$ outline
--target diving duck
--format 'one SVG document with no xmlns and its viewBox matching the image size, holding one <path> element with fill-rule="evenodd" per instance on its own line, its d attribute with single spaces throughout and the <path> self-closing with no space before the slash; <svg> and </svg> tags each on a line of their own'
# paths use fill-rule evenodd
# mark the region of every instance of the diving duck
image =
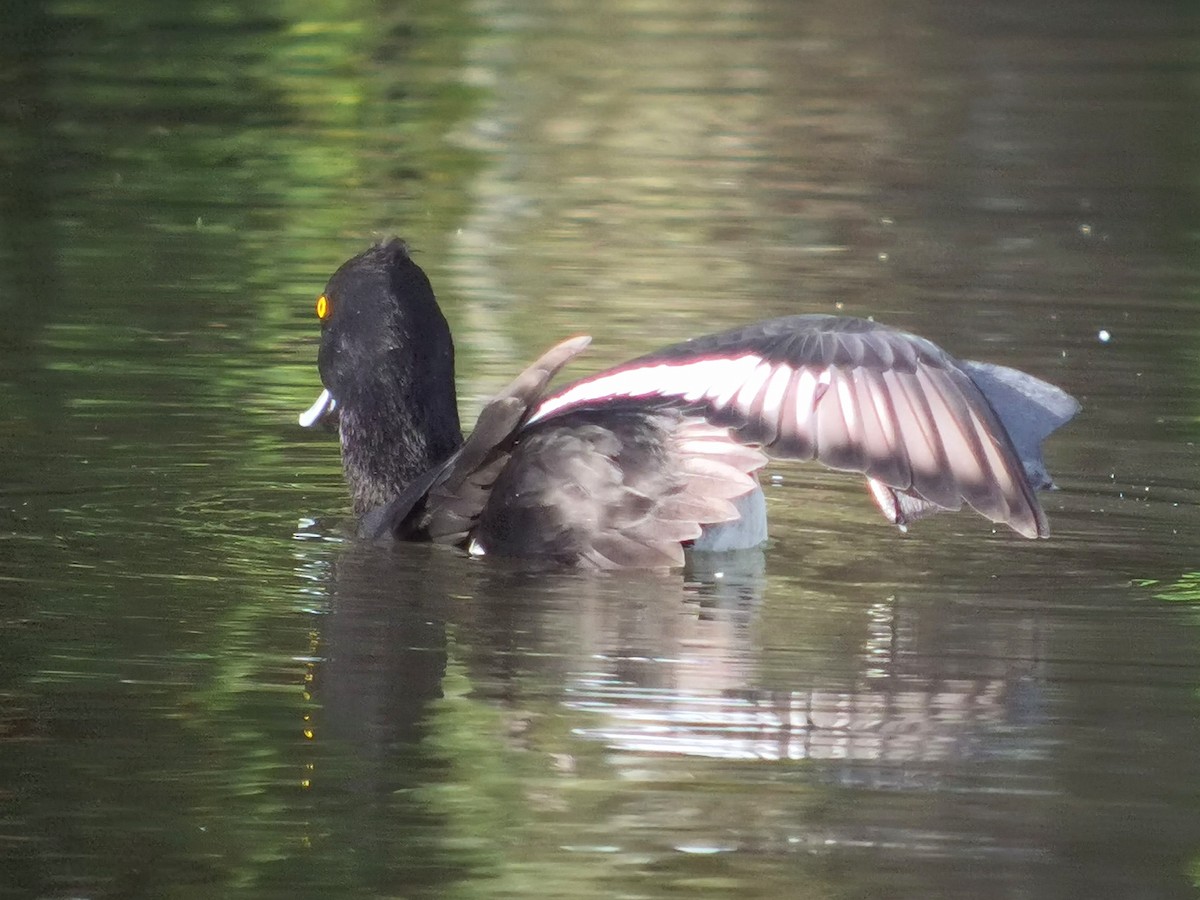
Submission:
<svg viewBox="0 0 1200 900">
<path fill-rule="evenodd" d="M 548 386 L 556 373 L 589 345 L 590 337 L 574 337 L 555 345 L 484 406 L 469 437 L 463 438 L 457 406 L 452 336 L 427 278 L 402 241 L 390 238 L 347 261 L 334 273 L 316 304 L 322 328 L 317 366 L 325 389 L 299 420 L 307 428 L 336 418 L 345 473 L 362 537 L 433 541 L 457 545 L 473 554 L 529 557 L 553 564 L 592 568 L 680 566 L 685 548 L 716 551 L 756 547 L 766 539 L 766 506 L 756 475 L 770 457 L 817 461 L 832 469 L 860 473 L 885 519 L 901 527 L 932 513 L 968 507 L 1030 539 L 1050 533 L 1036 492 L 1053 486 L 1042 459 L 1041 443 L 1080 410 L 1075 398 L 1045 381 L 1012 368 L 957 359 L 924 338 L 860 318 L 825 315 L 789 315 L 678 343 L 561 387 Z"/>
</svg>

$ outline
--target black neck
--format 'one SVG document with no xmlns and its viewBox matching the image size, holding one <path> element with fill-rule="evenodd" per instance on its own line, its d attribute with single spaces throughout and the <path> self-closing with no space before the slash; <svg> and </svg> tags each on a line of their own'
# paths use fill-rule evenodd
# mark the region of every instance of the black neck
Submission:
<svg viewBox="0 0 1200 900">
<path fill-rule="evenodd" d="M 403 360 L 387 380 L 382 379 L 364 386 L 363 396 L 341 407 L 340 424 L 343 465 L 353 498 L 355 513 L 360 515 L 394 498 L 413 480 L 450 456 L 463 443 L 454 383 L 453 348 L 448 340 L 441 351 L 408 349 L 392 351 Z"/>
</svg>

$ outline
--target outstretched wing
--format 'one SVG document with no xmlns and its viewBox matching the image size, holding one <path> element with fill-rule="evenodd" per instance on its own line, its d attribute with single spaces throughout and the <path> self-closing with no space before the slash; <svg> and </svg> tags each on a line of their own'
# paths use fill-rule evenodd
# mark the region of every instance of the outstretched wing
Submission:
<svg viewBox="0 0 1200 900">
<path fill-rule="evenodd" d="M 1021 430 L 1025 459 L 983 389 L 972 377 L 972 369 L 923 338 L 860 319 L 811 315 L 781 318 L 675 345 L 564 387 L 537 404 L 528 424 L 545 422 L 577 411 L 633 401 L 674 407 L 704 416 L 711 424 L 728 427 L 733 438 L 781 457 L 818 460 L 830 468 L 864 473 L 875 500 L 889 520 L 900 525 L 935 511 L 960 509 L 964 501 L 987 518 L 1032 538 L 1049 534 L 1045 516 L 1036 497 L 1041 440 L 1078 410 L 1075 401 L 1057 388 L 1023 373 L 992 366 L 981 378 L 989 389 L 1009 391 L 1016 399 L 1014 420 L 1036 419 L 1038 424 Z M 1019 399 L 1040 392 L 1042 399 Z"/>
</svg>

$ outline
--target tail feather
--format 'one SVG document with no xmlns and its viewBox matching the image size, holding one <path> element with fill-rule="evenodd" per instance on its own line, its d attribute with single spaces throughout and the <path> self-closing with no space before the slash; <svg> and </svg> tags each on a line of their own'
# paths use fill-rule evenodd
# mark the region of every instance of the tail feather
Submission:
<svg viewBox="0 0 1200 900">
<path fill-rule="evenodd" d="M 1004 426 L 1024 466 L 1031 485 L 1036 489 L 1050 489 L 1054 486 L 1042 457 L 1042 443 L 1051 433 L 1074 417 L 1081 408 L 1075 398 L 1056 386 L 1021 371 L 998 365 L 965 360 L 962 365 L 992 407 Z"/>
</svg>

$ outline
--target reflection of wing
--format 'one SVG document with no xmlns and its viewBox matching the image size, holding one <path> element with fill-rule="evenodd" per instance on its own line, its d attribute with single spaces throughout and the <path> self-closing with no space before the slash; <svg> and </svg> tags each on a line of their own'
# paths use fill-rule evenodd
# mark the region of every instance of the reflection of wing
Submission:
<svg viewBox="0 0 1200 900">
<path fill-rule="evenodd" d="M 630 686 L 598 682 L 576 693 L 571 706 L 604 712 L 604 722 L 576 731 L 611 748 L 639 754 L 653 753 L 731 759 L 791 759 L 876 761 L 889 765 L 918 761 L 971 759 L 989 732 L 1010 723 L 1007 697 L 1014 683 L 1000 678 L 946 682 L 908 680 L 904 690 L 891 690 L 883 678 L 874 690 L 869 682 L 856 692 L 814 689 L 786 692 L 739 689 L 721 693 L 679 691 L 647 693 Z"/>
<path fill-rule="evenodd" d="M 1039 737 L 1016 727 L 1044 711 L 1037 662 L 1042 637 L 1025 617 L 985 617 L 980 629 L 978 606 L 949 609 L 941 603 L 902 605 L 890 598 L 865 606 L 860 587 L 837 594 L 822 590 L 789 593 L 786 633 L 764 631 L 758 609 L 764 586 L 760 572 L 738 565 L 754 557 L 734 554 L 720 559 L 720 577 L 689 570 L 685 595 L 699 588 L 702 602 L 689 617 L 673 604 L 647 603 L 630 588 L 631 597 L 581 594 L 578 607 L 553 607 L 556 618 L 572 613 L 578 620 L 526 632 L 580 635 L 573 673 L 567 669 L 563 703 L 590 716 L 576 726 L 575 733 L 631 755 L 635 765 L 644 766 L 653 755 L 753 760 L 824 760 L 835 765 L 811 771 L 848 779 L 867 778 L 926 789 L 954 770 L 938 770 L 936 763 L 958 764 Z M 863 643 L 842 644 L 847 628 L 863 635 Z M 557 658 L 544 646 L 532 646 L 529 651 L 549 660 Z M 825 616 L 831 607 L 843 611 L 835 626 Z M 914 770 L 905 765 L 914 762 L 936 764 Z M 673 596 L 659 584 L 660 599 Z M 876 764 L 840 767 L 841 762 Z"/>
<path fill-rule="evenodd" d="M 1045 536 L 1049 530 L 1034 491 L 1048 481 L 1040 455 L 1040 441 L 1074 414 L 1079 405 L 1061 390 L 1015 370 L 959 362 L 925 339 L 864 320 L 824 316 L 792 316 L 675 345 L 556 391 L 536 408 L 531 423 L 548 422 L 577 410 L 604 408 L 616 403 L 665 404 L 704 415 L 711 423 L 729 427 L 736 441 L 763 446 L 773 456 L 817 460 L 832 468 L 865 473 L 873 495 L 887 517 L 898 525 L 940 509 L 959 509 L 964 500 L 983 515 L 1028 537 Z M 992 407 L 993 392 L 1014 402 Z"/>
</svg>

